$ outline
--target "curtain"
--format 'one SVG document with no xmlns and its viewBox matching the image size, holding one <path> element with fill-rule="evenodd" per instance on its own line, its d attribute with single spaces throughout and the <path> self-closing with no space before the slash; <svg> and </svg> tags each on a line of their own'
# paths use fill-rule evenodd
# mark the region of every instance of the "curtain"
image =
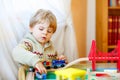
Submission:
<svg viewBox="0 0 120 80">
<path fill-rule="evenodd" d="M 39 9 L 42 8 L 51 10 L 55 15 L 57 18 L 57 30 L 55 34 L 53 35 L 52 40 L 55 46 L 55 47 L 59 54 L 63 54 L 67 56 L 69 62 L 74 60 L 79 57 L 78 56 L 77 54 L 78 54 L 77 50 L 75 37 L 74 32 L 73 24 L 72 23 L 70 7 L 71 5 L 71 0 L 0 0 L 0 60 L 1 64 L 0 69 L 0 80 L 16 80 L 17 78 L 17 74 L 18 68 L 17 63 L 13 60 L 12 55 L 12 51 L 13 49 L 19 42 L 25 34 L 25 33 L 29 31 L 28 29 L 29 21 L 30 17 Z"/>
</svg>

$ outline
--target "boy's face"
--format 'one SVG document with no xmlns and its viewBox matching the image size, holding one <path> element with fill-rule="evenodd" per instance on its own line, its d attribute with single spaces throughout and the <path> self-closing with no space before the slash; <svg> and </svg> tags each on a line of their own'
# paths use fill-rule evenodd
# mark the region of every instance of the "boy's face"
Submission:
<svg viewBox="0 0 120 80">
<path fill-rule="evenodd" d="M 37 41 L 43 45 L 48 42 L 53 34 L 53 28 L 49 27 L 49 23 L 47 22 L 42 22 L 44 23 L 39 23 L 33 26 L 32 29 L 30 26 L 30 30 Z"/>
</svg>

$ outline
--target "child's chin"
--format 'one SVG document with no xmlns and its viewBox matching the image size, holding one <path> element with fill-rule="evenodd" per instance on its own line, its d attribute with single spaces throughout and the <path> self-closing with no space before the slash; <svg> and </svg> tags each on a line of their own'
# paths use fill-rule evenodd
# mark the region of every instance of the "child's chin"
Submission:
<svg viewBox="0 0 120 80">
<path fill-rule="evenodd" d="M 39 43 L 44 44 L 47 42 L 45 41 L 39 41 Z"/>
</svg>

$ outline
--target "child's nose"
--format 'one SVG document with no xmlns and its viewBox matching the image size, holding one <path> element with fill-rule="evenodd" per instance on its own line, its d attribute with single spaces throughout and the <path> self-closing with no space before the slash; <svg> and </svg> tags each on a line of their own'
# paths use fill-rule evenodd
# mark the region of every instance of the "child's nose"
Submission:
<svg viewBox="0 0 120 80">
<path fill-rule="evenodd" d="M 47 34 L 47 30 L 44 30 L 43 33 L 46 34 Z"/>
</svg>

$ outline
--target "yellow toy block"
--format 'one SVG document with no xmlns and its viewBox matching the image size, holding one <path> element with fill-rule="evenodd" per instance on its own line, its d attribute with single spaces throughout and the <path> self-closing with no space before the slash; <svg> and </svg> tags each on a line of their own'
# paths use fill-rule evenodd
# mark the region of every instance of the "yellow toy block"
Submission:
<svg viewBox="0 0 120 80">
<path fill-rule="evenodd" d="M 81 70 L 76 68 L 66 68 L 68 69 L 63 69 L 55 71 L 56 76 L 57 80 L 78 80 L 77 78 L 81 78 L 79 80 L 85 80 L 83 78 L 85 77 L 86 73 L 86 71 L 85 70 Z"/>
</svg>

